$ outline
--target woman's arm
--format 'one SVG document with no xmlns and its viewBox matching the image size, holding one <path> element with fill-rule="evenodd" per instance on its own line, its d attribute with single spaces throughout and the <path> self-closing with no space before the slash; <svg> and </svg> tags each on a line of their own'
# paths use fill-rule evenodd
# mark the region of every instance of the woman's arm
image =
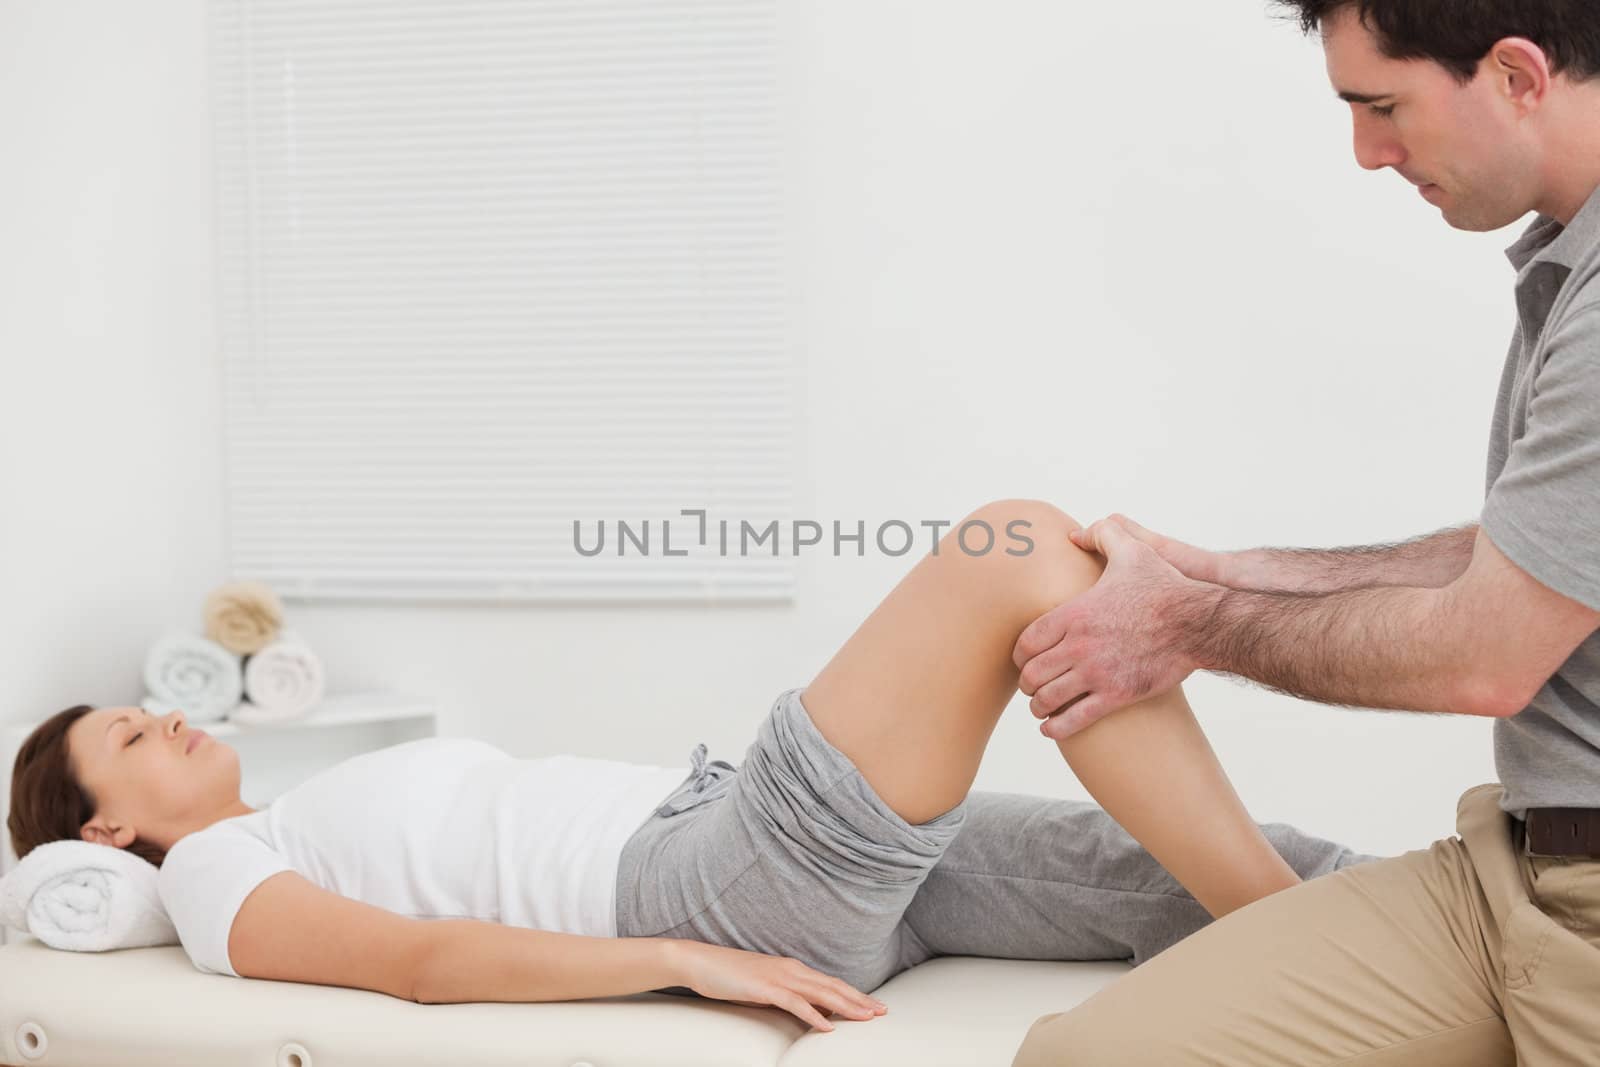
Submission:
<svg viewBox="0 0 1600 1067">
<path fill-rule="evenodd" d="M 413 996 L 420 1004 L 472 1001 L 552 1001 L 620 995 L 682 985 L 710 998 L 783 1008 L 819 1030 L 832 1030 L 825 1013 L 833 1010 L 855 1019 L 872 1019 L 884 1006 L 841 980 L 816 971 L 797 960 L 673 938 L 604 938 L 512 927 L 472 920 L 436 920 L 427 922 L 429 947 L 423 954 Z"/>
<path fill-rule="evenodd" d="M 601 938 L 509 926 L 470 919 L 424 920 L 426 945 L 415 976 L 412 999 L 420 1003 L 560 1001 L 632 994 L 674 985 L 679 981 L 669 938 Z"/>
<path fill-rule="evenodd" d="M 528 929 L 469 919 L 423 920 L 405 916 L 325 890 L 291 870 L 269 876 L 247 896 L 233 920 L 228 937 L 229 963 L 240 976 L 367 989 L 422 1003 L 559 1001 L 621 995 L 684 985 L 707 997 L 783 1008 L 818 1029 L 832 1030 L 824 1014 L 832 1010 L 854 1019 L 869 1019 L 884 1010 L 880 1001 L 792 959 L 669 938 L 604 938 Z"/>
</svg>

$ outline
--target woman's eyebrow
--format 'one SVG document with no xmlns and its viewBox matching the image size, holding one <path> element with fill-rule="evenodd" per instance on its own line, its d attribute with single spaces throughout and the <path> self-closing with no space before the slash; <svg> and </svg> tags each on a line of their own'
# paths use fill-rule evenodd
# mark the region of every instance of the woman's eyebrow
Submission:
<svg viewBox="0 0 1600 1067">
<path fill-rule="evenodd" d="M 108 737 L 111 730 L 117 723 L 128 721 L 133 717 L 133 713 L 125 713 L 113 719 L 108 725 L 105 732 Z M 141 714 L 148 714 L 148 712 L 144 712 L 141 708 Z"/>
</svg>

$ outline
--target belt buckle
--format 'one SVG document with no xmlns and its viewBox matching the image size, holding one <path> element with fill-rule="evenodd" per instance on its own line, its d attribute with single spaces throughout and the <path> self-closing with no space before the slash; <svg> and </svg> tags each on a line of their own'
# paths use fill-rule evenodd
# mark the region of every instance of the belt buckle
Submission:
<svg viewBox="0 0 1600 1067">
<path fill-rule="evenodd" d="M 1530 857 L 1547 858 L 1558 858 L 1550 854 L 1537 851 L 1534 844 L 1534 837 L 1531 820 L 1522 820 L 1523 836 L 1523 852 Z"/>
</svg>

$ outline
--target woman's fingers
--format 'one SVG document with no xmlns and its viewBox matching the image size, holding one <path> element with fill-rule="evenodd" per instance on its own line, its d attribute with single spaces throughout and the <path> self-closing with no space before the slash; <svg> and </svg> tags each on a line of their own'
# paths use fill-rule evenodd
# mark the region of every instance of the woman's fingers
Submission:
<svg viewBox="0 0 1600 1067">
<path fill-rule="evenodd" d="M 831 999 L 825 1001 L 811 996 L 812 1003 L 825 1003 L 839 1013 L 852 1014 L 862 1010 L 870 1016 L 879 1008 L 888 1009 L 881 1000 L 876 1000 L 839 977 L 835 977 L 790 956 L 784 961 L 789 969 L 789 986 L 803 993 L 821 993 Z"/>
<path fill-rule="evenodd" d="M 832 1031 L 834 1027 L 806 998 L 792 991 L 779 987 L 773 991 L 772 1003 L 788 1011 L 814 1028 L 825 1032 Z"/>
<path fill-rule="evenodd" d="M 873 1018 L 888 1007 L 840 980 L 817 970 L 792 957 L 784 957 L 693 942 L 684 942 L 684 983 L 701 995 L 748 1005 L 753 995 L 759 1004 L 783 1008 L 817 1030 L 830 1031 L 835 1028 L 826 1015 L 833 1012 L 862 1021 Z"/>
<path fill-rule="evenodd" d="M 878 1009 L 887 1010 L 887 1006 L 880 1001 L 857 989 L 841 979 L 810 967 L 796 960 L 797 973 L 800 978 L 808 980 L 816 987 L 837 997 L 842 999 L 844 1006 L 834 1008 L 848 1015 L 853 1008 L 858 1008 L 870 1014 L 876 1013 Z"/>
<path fill-rule="evenodd" d="M 794 958 L 785 957 L 778 960 L 778 966 L 768 972 L 769 982 L 763 985 L 767 1003 L 786 1010 L 815 1029 L 826 1032 L 836 1028 L 826 1015 L 835 1012 L 848 1018 L 868 1020 L 887 1010 L 887 1006 L 839 979 L 814 969 Z"/>
<path fill-rule="evenodd" d="M 854 988 L 840 979 L 829 976 L 827 980 L 836 988 L 846 995 L 857 999 L 865 1006 L 874 1011 L 887 1011 L 887 1005 L 875 998 Z"/>
<path fill-rule="evenodd" d="M 805 995 L 814 1003 L 827 1007 L 844 1015 L 864 1019 L 874 1018 L 877 1013 L 876 1009 L 860 994 L 852 990 L 853 996 L 826 983 L 817 983 L 799 991 Z"/>
</svg>

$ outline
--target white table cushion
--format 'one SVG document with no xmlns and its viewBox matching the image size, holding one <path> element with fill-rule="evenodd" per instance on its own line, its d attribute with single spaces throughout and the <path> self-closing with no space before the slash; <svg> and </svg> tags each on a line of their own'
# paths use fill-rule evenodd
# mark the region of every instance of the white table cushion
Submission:
<svg viewBox="0 0 1600 1067">
<path fill-rule="evenodd" d="M 808 1031 L 797 1040 L 780 1061 L 782 1067 L 876 1067 L 898 1063 L 923 1067 L 1008 1067 L 1030 1026 L 1040 1015 L 1070 1009 L 1131 968 L 1123 962 L 1077 963 L 1003 960 L 974 957 L 937 957 L 901 973 L 872 993 L 890 1007 L 888 1013 L 866 1023 L 835 1019 L 837 1029 L 831 1033 Z"/>
<path fill-rule="evenodd" d="M 1128 968 L 1124 965 L 939 958 L 899 975 L 875 993 L 891 1007 L 888 1015 L 864 1023 L 837 1019 L 834 1033 L 817 1033 L 784 1011 L 654 993 L 573 1002 L 420 1005 L 366 990 L 211 975 L 198 972 L 177 946 L 73 954 L 27 939 L 0 948 L 0 1062 L 13 1067 L 229 1067 L 468 1067 L 745 1067 L 915 1063 L 920 1067 L 1006 1065 L 1037 1016 L 1070 1007 Z"/>
</svg>

